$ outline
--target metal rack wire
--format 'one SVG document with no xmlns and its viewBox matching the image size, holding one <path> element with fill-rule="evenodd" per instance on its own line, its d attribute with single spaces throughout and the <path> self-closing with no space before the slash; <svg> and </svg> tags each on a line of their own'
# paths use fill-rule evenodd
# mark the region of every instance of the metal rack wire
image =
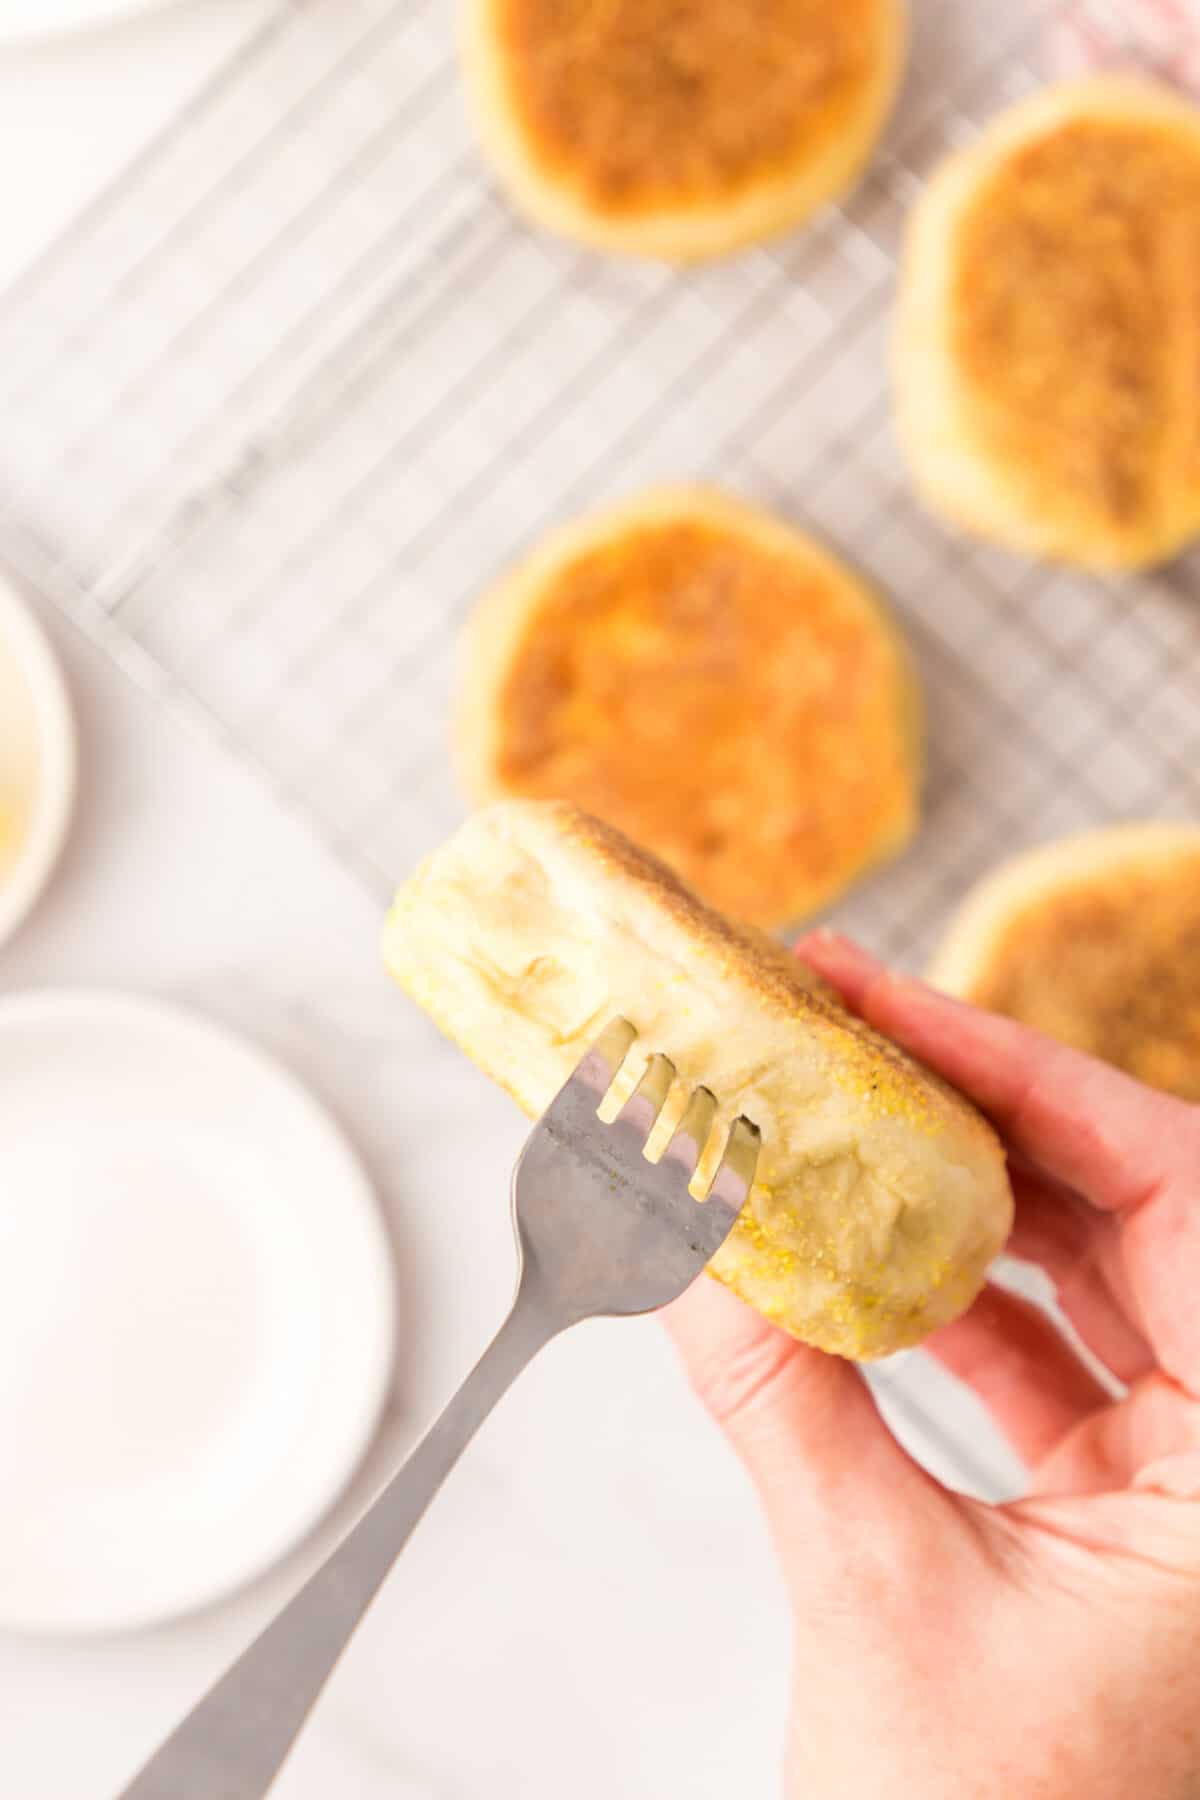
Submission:
<svg viewBox="0 0 1200 1800">
<path fill-rule="evenodd" d="M 885 367 L 896 252 L 905 209 L 933 160 L 1039 79 L 1035 61 L 1047 14 L 1034 0 L 917 0 L 911 76 L 885 147 L 853 199 L 778 246 L 688 273 L 595 257 L 526 230 L 492 188 L 461 107 L 450 11 L 440 0 L 290 0 L 0 305 L 0 556 L 54 596 L 136 676 L 215 726 L 315 822 L 340 855 L 380 892 L 452 826 L 460 811 L 446 752 L 455 629 L 485 580 L 552 521 L 653 478 L 702 477 L 726 483 L 810 524 L 890 594 L 917 649 L 931 702 L 932 760 L 926 831 L 918 849 L 843 907 L 844 920 L 895 957 L 922 958 L 960 891 L 1002 852 L 1065 830 L 1126 815 L 1194 812 L 1200 792 L 1200 568 L 1187 561 L 1152 579 L 1092 581 L 990 552 L 943 531 L 914 501 L 892 437 Z"/>
</svg>

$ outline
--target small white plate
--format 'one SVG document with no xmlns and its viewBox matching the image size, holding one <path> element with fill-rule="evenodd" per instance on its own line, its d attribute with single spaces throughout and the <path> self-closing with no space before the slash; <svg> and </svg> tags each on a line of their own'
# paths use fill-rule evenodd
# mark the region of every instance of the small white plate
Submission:
<svg viewBox="0 0 1200 1800">
<path fill-rule="evenodd" d="M 156 1002 L 81 991 L 21 995 L 0 1003 L 0 1625 L 37 1632 L 92 1633 L 131 1629 L 190 1612 L 249 1581 L 305 1536 L 334 1501 L 370 1443 L 388 1387 L 394 1351 L 394 1281 L 388 1241 L 365 1175 L 339 1132 L 304 1090 L 256 1050 L 204 1021 Z"/>
<path fill-rule="evenodd" d="M 31 611 L 8 585 L 0 580 L 0 943 L 10 936 L 35 904 L 53 871 L 65 839 L 74 800 L 77 761 L 75 731 L 65 685 L 49 643 Z"/>
</svg>

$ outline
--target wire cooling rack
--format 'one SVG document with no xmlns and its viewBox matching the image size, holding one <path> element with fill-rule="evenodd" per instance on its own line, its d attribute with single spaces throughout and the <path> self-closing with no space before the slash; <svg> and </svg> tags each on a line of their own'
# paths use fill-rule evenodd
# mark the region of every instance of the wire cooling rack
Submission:
<svg viewBox="0 0 1200 1800">
<path fill-rule="evenodd" d="M 779 245 L 688 272 L 596 257 L 525 229 L 493 188 L 463 113 L 448 0 L 292 0 L 280 8 L 166 131 L 0 303 L 0 558 L 56 600 L 141 683 L 218 732 L 295 804 L 380 898 L 461 816 L 446 749 L 456 630 L 483 585 L 551 523 L 655 479 L 706 478 L 772 505 L 817 531 L 889 595 L 915 648 L 929 698 L 932 752 L 924 834 L 914 851 L 839 909 L 844 924 L 897 960 L 920 963 L 963 890 L 1002 854 L 1066 831 L 1129 816 L 1196 814 L 1200 797 L 1200 564 L 1186 560 L 1151 578 L 1091 580 L 989 551 L 943 529 L 916 505 L 892 436 L 885 359 L 898 241 L 906 210 L 936 159 L 1037 83 L 1052 10 L 1031 0 L 916 0 L 910 74 L 885 145 L 855 196 Z M 987 1492 L 1005 1479 L 965 1453 L 954 1400 L 921 1363 L 878 1376 L 884 1401 L 936 1468 Z"/>
<path fill-rule="evenodd" d="M 1029 0 L 916 0 L 911 73 L 886 144 L 856 195 L 780 245 L 686 272 L 594 256 L 526 229 L 493 188 L 463 112 L 450 13 L 444 0 L 291 0 L 0 306 L 0 554 L 58 600 L 134 674 L 208 720 L 272 779 L 379 893 L 452 827 L 460 810 L 446 751 L 455 631 L 485 582 L 552 522 L 655 478 L 721 481 L 810 525 L 874 579 L 895 605 L 919 658 L 931 706 L 931 760 L 926 830 L 915 851 L 840 909 L 847 925 L 902 961 L 925 956 L 956 897 L 1002 853 L 1071 829 L 1121 817 L 1195 812 L 1200 789 L 1200 571 L 1193 561 L 1141 580 L 1090 580 L 990 552 L 938 527 L 915 503 L 892 436 L 885 352 L 901 221 L 931 164 L 1039 80 L 1048 9 Z"/>
</svg>

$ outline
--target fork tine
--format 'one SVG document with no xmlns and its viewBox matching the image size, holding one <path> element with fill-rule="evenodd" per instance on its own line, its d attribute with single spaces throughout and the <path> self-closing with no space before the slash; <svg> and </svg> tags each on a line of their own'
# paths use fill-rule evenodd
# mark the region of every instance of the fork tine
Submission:
<svg viewBox="0 0 1200 1800">
<path fill-rule="evenodd" d="M 651 1056 L 636 1088 L 619 1112 L 617 1122 L 631 1124 L 641 1135 L 644 1140 L 649 1137 L 676 1078 L 676 1067 L 665 1055 L 656 1054 Z"/>
<path fill-rule="evenodd" d="M 609 1086 L 619 1072 L 637 1036 L 636 1027 L 626 1019 L 619 1017 L 609 1022 L 593 1046 L 589 1056 L 601 1058 L 611 1072 Z"/>
<path fill-rule="evenodd" d="M 622 1017 L 611 1021 L 583 1057 L 557 1098 L 555 1105 L 560 1105 L 581 1088 L 586 1090 L 590 1104 L 597 1109 L 608 1094 L 637 1035 L 636 1027 Z"/>
<path fill-rule="evenodd" d="M 704 1204 L 706 1208 L 715 1207 L 722 1215 L 736 1217 L 744 1205 L 754 1181 L 762 1137 L 757 1127 L 743 1116 L 738 1116 L 731 1128 L 724 1152 Z"/>
<path fill-rule="evenodd" d="M 754 1180 L 761 1143 L 760 1129 L 743 1115 L 739 1115 L 731 1129 L 712 1190 L 715 1194 L 722 1185 L 723 1178 L 729 1177 L 747 1193 Z"/>
<path fill-rule="evenodd" d="M 617 1018 L 605 1028 L 535 1126 L 518 1161 L 513 1184 L 513 1209 L 521 1253 L 550 1285 L 565 1322 L 601 1315 L 623 1316 L 655 1310 L 683 1291 L 720 1249 L 738 1219 L 755 1173 L 758 1131 L 743 1117 L 727 1132 L 719 1162 L 712 1134 L 718 1103 L 711 1091 L 699 1085 L 676 1108 L 677 1065 L 660 1052 L 625 1068 L 638 1034 L 631 1022 Z M 622 1103 L 637 1067 L 642 1072 L 632 1095 Z M 706 1174 L 718 1163 L 712 1183 Z"/>
<path fill-rule="evenodd" d="M 688 1183 L 693 1178 L 711 1133 L 716 1111 L 716 1097 L 705 1087 L 699 1086 L 693 1092 L 663 1158 L 664 1163 L 674 1163 Z"/>
</svg>

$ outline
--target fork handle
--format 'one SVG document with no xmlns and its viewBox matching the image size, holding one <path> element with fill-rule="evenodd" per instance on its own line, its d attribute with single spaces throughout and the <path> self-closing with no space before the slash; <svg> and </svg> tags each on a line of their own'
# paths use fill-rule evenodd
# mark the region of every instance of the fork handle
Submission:
<svg viewBox="0 0 1200 1800">
<path fill-rule="evenodd" d="M 523 1286 L 495 1339 L 411 1455 L 339 1546 L 165 1742 L 122 1795 L 120 1800 L 260 1800 L 268 1791 L 322 1689 L 398 1555 L 471 1438 L 531 1358 L 563 1327 L 547 1316 L 534 1291 Z"/>
</svg>

